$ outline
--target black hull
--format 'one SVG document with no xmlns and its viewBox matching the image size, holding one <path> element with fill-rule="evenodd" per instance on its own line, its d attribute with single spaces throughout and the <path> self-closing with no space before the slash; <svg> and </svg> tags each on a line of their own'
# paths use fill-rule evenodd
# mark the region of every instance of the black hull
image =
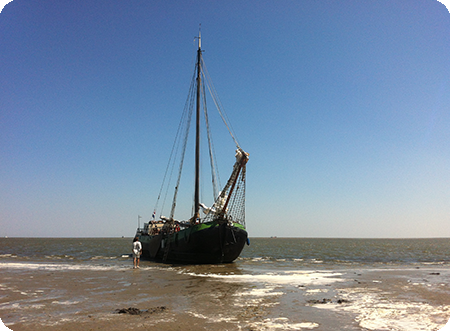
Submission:
<svg viewBox="0 0 450 331">
<path fill-rule="evenodd" d="M 218 225 L 214 223 L 209 225 L 201 224 L 175 233 L 170 235 L 161 235 L 154 236 L 140 235 L 139 238 L 143 246 L 143 252 L 142 257 L 153 260 L 165 262 L 187 264 L 205 264 L 228 263 L 233 262 L 240 254 L 247 241 L 247 233 L 244 229 L 234 226 L 229 226 L 225 224 Z"/>
</svg>

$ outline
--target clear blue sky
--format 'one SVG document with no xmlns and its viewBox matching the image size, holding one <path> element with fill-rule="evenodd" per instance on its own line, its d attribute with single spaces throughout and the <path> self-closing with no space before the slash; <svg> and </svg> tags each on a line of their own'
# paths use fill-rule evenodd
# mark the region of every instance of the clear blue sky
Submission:
<svg viewBox="0 0 450 331">
<path fill-rule="evenodd" d="M 188 92 L 195 52 L 194 38 L 201 22 L 205 62 L 241 145 L 250 154 L 247 185 L 247 226 L 250 236 L 335 237 L 450 237 L 450 13 L 443 4 L 434 0 L 374 1 L 115 1 L 33 1 L 15 0 L 5 6 L 0 15 L 0 236 L 133 236 L 137 225 L 137 214 L 149 219 L 154 207 L 176 128 Z M 233 161 L 235 152 L 231 150 L 223 152 Z"/>
</svg>

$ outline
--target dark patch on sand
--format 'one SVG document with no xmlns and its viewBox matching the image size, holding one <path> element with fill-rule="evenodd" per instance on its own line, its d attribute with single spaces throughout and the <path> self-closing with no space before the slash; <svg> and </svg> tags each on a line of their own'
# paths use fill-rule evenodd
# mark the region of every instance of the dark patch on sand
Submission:
<svg viewBox="0 0 450 331">
<path fill-rule="evenodd" d="M 163 312 L 167 310 L 168 310 L 168 308 L 164 306 L 153 307 L 155 308 L 146 309 L 142 310 L 137 308 L 131 307 L 127 308 L 117 309 L 115 311 L 116 314 L 120 314 L 139 315 L 147 315 L 155 313 Z"/>
<path fill-rule="evenodd" d="M 310 304 L 325 304 L 334 302 L 330 299 L 325 298 L 321 300 L 314 299 L 310 300 L 306 301 Z M 350 303 L 350 301 L 348 300 L 343 299 L 339 299 L 335 301 L 337 302 L 335 303 L 341 304 L 346 303 Z"/>
</svg>

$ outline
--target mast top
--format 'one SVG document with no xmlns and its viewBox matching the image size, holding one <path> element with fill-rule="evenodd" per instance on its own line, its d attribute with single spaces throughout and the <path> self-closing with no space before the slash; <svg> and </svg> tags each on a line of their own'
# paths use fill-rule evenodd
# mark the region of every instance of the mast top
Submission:
<svg viewBox="0 0 450 331">
<path fill-rule="evenodd" d="M 199 30 L 198 43 L 198 48 L 201 49 L 201 23 L 199 26 Z"/>
</svg>

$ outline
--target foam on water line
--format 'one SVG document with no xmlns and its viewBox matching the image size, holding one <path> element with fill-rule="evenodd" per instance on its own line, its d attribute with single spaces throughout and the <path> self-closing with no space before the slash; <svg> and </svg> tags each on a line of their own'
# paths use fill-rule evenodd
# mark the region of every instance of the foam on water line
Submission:
<svg viewBox="0 0 450 331">
<path fill-rule="evenodd" d="M 250 323 L 250 326 L 259 330 L 292 330 L 313 329 L 319 327 L 319 324 L 311 322 L 294 323 L 290 322 L 288 318 L 278 318 L 266 319 L 261 322 L 256 322 Z"/>
<path fill-rule="evenodd" d="M 381 292 L 364 288 L 356 288 L 352 289 L 345 289 L 340 291 L 340 296 L 345 300 L 346 304 L 321 304 L 315 305 L 316 308 L 323 309 L 329 309 L 337 311 L 342 311 L 354 313 L 357 317 L 355 319 L 361 327 L 368 330 L 415 331 L 430 331 L 437 330 L 440 325 L 436 322 L 439 318 L 436 317 L 444 315 L 450 311 L 450 305 L 445 305 L 438 307 L 422 302 L 410 302 L 394 300 L 386 296 Z"/>
<path fill-rule="evenodd" d="M 271 287 L 268 287 L 264 288 L 258 288 L 250 289 L 249 291 L 232 294 L 235 296 L 253 296 L 257 297 L 270 296 L 277 296 L 282 295 L 285 293 L 283 292 L 273 292 L 275 289 L 275 287 L 269 288 Z"/>
<path fill-rule="evenodd" d="M 9 262 L 3 263 L 3 261 L 0 265 L 0 269 L 32 270 L 51 271 L 62 271 L 66 270 L 75 271 L 79 270 L 82 271 L 99 271 L 122 270 L 126 267 L 117 265 L 106 266 L 108 265 L 101 265 L 85 264 L 87 265 L 79 264 L 68 264 L 60 263 L 56 264 L 50 263 L 13 263 Z"/>
<path fill-rule="evenodd" d="M 308 285 L 312 284 L 317 285 L 325 285 L 345 281 L 345 279 L 338 277 L 342 275 L 341 273 L 311 271 L 289 271 L 280 273 L 250 274 L 231 275 L 211 274 L 202 274 L 189 272 L 184 274 L 199 277 L 204 277 L 214 279 L 219 279 L 223 281 L 230 282 L 257 283 L 288 285 Z"/>
<path fill-rule="evenodd" d="M 52 304 L 65 305 L 77 305 L 75 304 L 81 303 L 79 301 L 67 300 L 65 301 L 53 301 Z"/>
</svg>

